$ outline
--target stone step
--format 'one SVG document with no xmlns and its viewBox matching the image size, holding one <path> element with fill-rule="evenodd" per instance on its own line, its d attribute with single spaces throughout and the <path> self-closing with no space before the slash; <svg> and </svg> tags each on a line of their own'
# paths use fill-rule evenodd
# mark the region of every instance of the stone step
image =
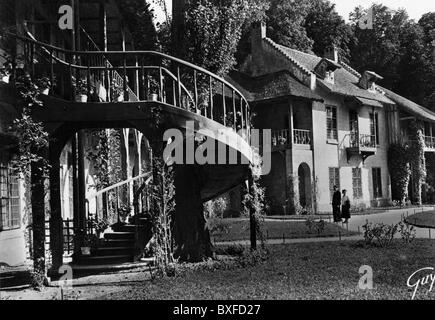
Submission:
<svg viewBox="0 0 435 320">
<path fill-rule="evenodd" d="M 130 263 L 134 262 L 134 257 L 135 256 L 126 254 L 128 255 L 123 254 L 125 255 L 116 255 L 94 256 L 95 255 L 87 256 L 79 256 L 76 262 L 77 265 L 106 265 L 115 264 Z"/>
<path fill-rule="evenodd" d="M 104 238 L 107 239 L 132 240 L 134 240 L 135 236 L 135 233 L 133 232 L 110 232 L 104 234 Z"/>
<path fill-rule="evenodd" d="M 125 225 L 121 225 L 113 226 L 111 227 L 114 232 L 130 232 L 134 233 L 135 232 L 141 228 L 143 228 L 142 226 L 138 225 L 127 224 Z"/>
<path fill-rule="evenodd" d="M 16 272 L 12 271 L 10 272 L 4 272 L 0 273 L 0 290 L 4 290 L 11 289 L 16 287 L 25 286 L 30 284 L 30 272 L 28 271 L 20 271 Z"/>
<path fill-rule="evenodd" d="M 154 265 L 152 261 L 139 261 L 135 262 L 131 262 L 112 264 L 105 264 L 97 265 L 99 264 L 92 265 L 70 264 L 73 269 L 74 275 L 84 276 L 98 274 L 98 273 L 117 272 L 124 270 L 134 269 L 139 268 L 143 268 Z"/>
<path fill-rule="evenodd" d="M 100 247 L 102 248 L 107 247 L 115 248 L 120 247 L 131 247 L 135 245 L 135 243 L 134 239 L 104 239 L 106 240 L 102 242 Z"/>
<path fill-rule="evenodd" d="M 135 251 L 135 247 L 133 246 L 128 246 L 126 247 L 100 247 L 94 250 L 93 255 L 98 256 L 106 256 L 125 255 L 134 255 Z"/>
</svg>

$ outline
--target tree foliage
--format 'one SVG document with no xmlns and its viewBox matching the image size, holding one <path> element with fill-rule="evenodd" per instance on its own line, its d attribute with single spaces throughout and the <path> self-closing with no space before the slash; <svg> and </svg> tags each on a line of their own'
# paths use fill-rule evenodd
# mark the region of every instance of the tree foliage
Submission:
<svg viewBox="0 0 435 320">
<path fill-rule="evenodd" d="M 310 7 L 310 1 L 304 0 L 286 1 L 288 0 L 272 0 L 270 8 L 267 12 L 268 36 L 279 44 L 306 52 L 311 52 L 314 41 L 310 39 L 304 26 L 306 17 L 308 15 Z"/>
<path fill-rule="evenodd" d="M 422 128 L 421 123 L 415 121 L 411 121 L 409 125 L 410 139 L 411 143 L 409 148 L 408 157 L 410 163 L 413 188 L 412 189 L 412 201 L 414 204 L 421 205 L 422 203 L 422 185 L 426 177 L 426 170 L 424 150 L 425 146 L 425 142 Z"/>
<path fill-rule="evenodd" d="M 346 24 L 343 18 L 339 15 L 335 9 L 335 4 L 333 4 L 329 1 L 321 1 L 315 0 L 310 3 L 304 25 L 308 37 L 313 41 L 312 50 L 316 55 L 323 56 L 325 50 L 332 46 L 336 46 L 340 51 L 340 56 L 347 59 L 350 54 L 350 46 L 353 41 L 353 34 L 350 26 Z"/>
<path fill-rule="evenodd" d="M 137 50 L 152 50 L 156 49 L 157 39 L 157 32 L 153 23 L 154 13 L 149 4 L 146 0 L 124 0 L 119 7 L 124 20 L 132 35 L 136 51 Z"/>
<path fill-rule="evenodd" d="M 365 11 L 360 7 L 355 9 L 351 16 L 351 25 L 356 38 L 351 47 L 351 65 L 359 71 L 372 70 L 383 76 L 382 85 L 426 107 L 434 109 L 435 95 L 435 57 L 434 53 L 435 25 L 435 13 L 425 14 L 418 23 L 410 19 L 404 9 L 392 10 L 385 6 L 379 4 L 373 6 L 374 18 L 374 26 L 372 30 L 358 28 L 358 20 Z"/>
<path fill-rule="evenodd" d="M 253 17 L 253 12 L 254 4 L 244 0 L 237 0 L 233 1 L 229 0 L 220 1 L 210 0 L 196 0 L 190 2 L 187 7 L 185 15 L 185 33 L 183 37 L 184 48 L 176 48 L 179 56 L 190 62 L 192 62 L 213 72 L 220 76 L 224 76 L 235 65 L 236 61 L 235 56 L 245 23 L 249 19 Z"/>
<path fill-rule="evenodd" d="M 391 178 L 392 199 L 398 201 L 403 204 L 405 201 L 407 196 L 408 186 L 410 179 L 411 172 L 409 163 L 408 158 L 408 149 L 405 145 L 399 144 L 393 144 L 389 146 L 388 155 L 388 166 Z"/>
</svg>

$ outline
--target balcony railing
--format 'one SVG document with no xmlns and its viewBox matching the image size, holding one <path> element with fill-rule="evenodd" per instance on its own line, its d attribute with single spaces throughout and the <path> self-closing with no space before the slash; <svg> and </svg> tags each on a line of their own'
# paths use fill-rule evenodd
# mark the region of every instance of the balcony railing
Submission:
<svg viewBox="0 0 435 320">
<path fill-rule="evenodd" d="M 376 137 L 375 135 L 365 134 L 360 134 L 352 133 L 350 134 L 349 135 L 349 147 L 351 148 L 368 149 L 372 149 L 376 148 Z"/>
<path fill-rule="evenodd" d="M 293 132 L 294 142 L 295 144 L 304 145 L 310 145 L 311 143 L 311 132 L 310 130 L 294 129 Z"/>
<path fill-rule="evenodd" d="M 289 129 L 284 129 L 282 130 L 278 130 L 272 131 L 272 145 L 274 148 L 285 147 L 291 147 L 291 138 Z M 311 130 L 293 129 L 293 143 L 297 145 L 311 145 Z"/>
<path fill-rule="evenodd" d="M 180 59 L 156 51 L 74 51 L 62 49 L 36 40 L 27 29 L 27 36 L 8 34 L 17 40 L 19 49 L 22 53 L 22 62 L 13 64 L 12 77 L 14 85 L 17 72 L 17 66 L 23 64 L 25 70 L 29 70 L 31 78 L 37 79 L 37 64 L 46 65 L 47 75 L 52 84 L 57 83 L 53 88 L 54 92 L 63 92 L 63 95 L 75 102 L 77 93 L 87 96 L 88 100 L 97 92 L 99 97 L 106 96 L 100 102 L 107 103 L 119 101 L 116 97 L 122 96 L 122 101 L 151 101 L 165 104 L 194 113 L 215 121 L 238 132 L 243 138 L 249 141 L 250 135 L 251 114 L 249 104 L 241 92 L 226 80 L 217 76 L 211 72 Z M 130 89 L 129 83 L 133 84 Z"/>
<path fill-rule="evenodd" d="M 430 136 L 426 136 L 424 137 L 425 141 L 425 144 L 426 148 L 431 149 L 435 149 L 435 137 Z"/>
<path fill-rule="evenodd" d="M 284 129 L 282 130 L 278 130 L 272 131 L 272 145 L 274 148 L 285 147 L 289 147 L 291 144 L 290 136 L 289 131 L 288 129 Z"/>
</svg>

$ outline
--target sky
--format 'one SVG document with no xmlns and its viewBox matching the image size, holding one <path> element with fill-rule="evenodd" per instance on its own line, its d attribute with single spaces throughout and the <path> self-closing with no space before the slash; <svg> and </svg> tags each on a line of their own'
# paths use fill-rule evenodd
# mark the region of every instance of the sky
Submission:
<svg viewBox="0 0 435 320">
<path fill-rule="evenodd" d="M 435 12 L 435 0 L 380 0 L 376 1 L 370 0 L 329 0 L 336 4 L 336 9 L 341 16 L 348 22 L 349 14 L 356 6 L 362 6 L 366 8 L 370 7 L 373 2 L 381 3 L 392 9 L 405 8 L 411 18 L 418 21 L 423 14 L 429 12 Z M 164 21 L 164 13 L 158 8 L 154 8 L 157 16 L 157 21 L 161 22 Z M 170 9 L 171 7 L 172 0 L 166 0 L 168 5 Z M 147 1 L 152 2 L 151 0 Z"/>
</svg>

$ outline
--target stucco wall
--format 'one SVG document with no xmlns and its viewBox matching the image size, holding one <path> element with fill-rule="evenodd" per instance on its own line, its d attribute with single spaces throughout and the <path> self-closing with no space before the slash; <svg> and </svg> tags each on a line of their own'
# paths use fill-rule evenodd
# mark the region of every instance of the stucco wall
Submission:
<svg viewBox="0 0 435 320">
<path fill-rule="evenodd" d="M 318 211 L 330 211 L 329 171 L 329 167 L 340 167 L 340 189 L 348 189 L 348 194 L 353 204 L 365 205 L 367 207 L 384 204 L 390 197 L 390 186 L 387 159 L 387 148 L 388 138 L 385 120 L 385 114 L 383 108 L 376 108 L 374 111 L 378 113 L 379 141 L 375 155 L 368 157 L 363 164 L 361 156 L 353 156 L 348 161 L 346 153 L 346 148 L 348 141 L 347 135 L 350 133 L 349 120 L 349 114 L 350 106 L 346 104 L 343 98 L 323 93 L 325 103 L 313 103 L 314 142 L 315 174 L 317 178 L 318 202 Z M 328 142 L 326 136 L 326 113 L 325 109 L 326 105 L 332 105 L 337 107 L 338 131 L 338 143 Z M 373 108 L 368 106 L 362 106 L 356 109 L 359 116 L 359 128 L 360 134 L 370 134 L 370 128 L 369 113 L 373 112 Z M 360 199 L 353 199 L 352 173 L 352 168 L 361 168 L 363 197 Z M 382 199 L 374 199 L 373 192 L 372 169 L 376 167 L 381 168 L 382 180 Z"/>
<path fill-rule="evenodd" d="M 21 228 L 19 229 L 4 231 L 0 231 L 0 263 L 5 263 L 10 266 L 16 266 L 21 265 L 25 262 L 26 258 L 26 254 L 24 236 L 24 229 Z"/>
</svg>

